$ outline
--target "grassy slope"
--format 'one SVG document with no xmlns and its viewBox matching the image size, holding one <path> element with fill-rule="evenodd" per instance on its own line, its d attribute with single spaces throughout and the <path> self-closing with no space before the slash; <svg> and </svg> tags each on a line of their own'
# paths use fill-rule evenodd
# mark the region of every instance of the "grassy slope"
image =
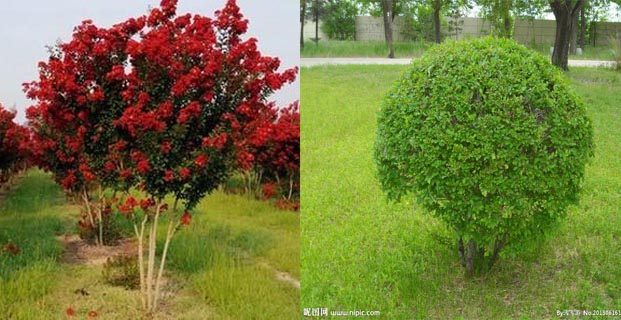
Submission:
<svg viewBox="0 0 621 320">
<path fill-rule="evenodd" d="M 191 225 L 177 234 L 171 245 L 168 268 L 170 277 L 175 280 L 175 296 L 164 299 L 162 313 L 156 318 L 167 319 L 248 319 L 265 316 L 275 319 L 290 319 L 299 312 L 299 289 L 275 279 L 274 269 L 284 271 L 299 279 L 299 215 L 275 210 L 268 204 L 238 196 L 229 196 L 217 193 L 206 198 L 197 208 Z M 0 255 L 0 318 L 27 319 L 51 319 L 62 318 L 65 309 L 72 306 L 82 318 L 90 310 L 96 310 L 102 319 L 138 319 L 139 296 L 134 292 L 103 284 L 100 267 L 68 265 L 56 262 L 62 250 L 53 236 L 73 231 L 78 208 L 64 204 L 62 194 L 46 175 L 38 171 L 30 171 L 21 182 L 2 202 L 0 213 L 0 245 L 10 240 L 22 247 L 22 254 L 14 257 Z M 76 295 L 75 290 L 83 287 L 89 292 L 89 296 Z"/>
<path fill-rule="evenodd" d="M 556 310 L 571 309 L 621 309 L 621 242 L 621 199 L 617 191 L 621 188 L 621 151 L 617 144 L 621 132 L 621 120 L 618 114 L 618 97 L 621 93 L 620 75 L 604 70 L 574 68 L 569 74 L 574 80 L 574 86 L 586 103 L 595 128 L 596 157 L 587 170 L 587 179 L 581 205 L 571 208 L 568 216 L 552 238 L 538 247 L 512 258 L 503 256 L 490 274 L 465 281 L 455 250 L 450 242 L 451 233 L 438 221 L 423 212 L 411 203 L 391 204 L 386 202 L 375 177 L 371 152 L 375 134 L 375 116 L 385 92 L 401 73 L 404 66 L 342 66 L 302 68 L 302 99 L 304 103 L 302 129 L 302 200 L 304 213 L 302 222 L 302 307 L 322 306 L 334 310 L 379 310 L 387 318 L 403 319 L 420 318 L 556 318 Z"/>
<path fill-rule="evenodd" d="M 300 51 L 301 57 L 305 58 L 326 57 L 378 57 L 383 58 L 387 57 L 388 51 L 386 44 L 382 41 L 320 41 L 317 46 L 314 42 L 306 42 L 304 49 Z M 407 58 L 420 57 L 427 48 L 433 45 L 433 43 L 414 42 L 398 41 L 394 43 L 395 54 L 396 58 Z M 601 47 L 587 47 L 582 55 L 571 55 L 569 59 L 606 60 L 613 60 L 615 56 L 614 50 L 607 46 Z M 550 47 L 547 45 L 540 45 L 533 49 L 545 55 L 550 55 Z"/>
</svg>

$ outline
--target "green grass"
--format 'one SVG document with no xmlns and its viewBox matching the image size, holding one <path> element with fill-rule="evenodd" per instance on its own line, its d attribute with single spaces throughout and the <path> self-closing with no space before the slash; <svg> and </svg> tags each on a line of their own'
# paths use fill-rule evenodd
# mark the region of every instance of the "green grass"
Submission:
<svg viewBox="0 0 621 320">
<path fill-rule="evenodd" d="M 287 272 L 294 278 L 299 279 L 299 214 L 279 211 L 267 203 L 248 199 L 247 197 L 226 195 L 217 192 L 204 199 L 194 211 L 192 223 L 179 231 L 172 241 L 167 262 L 168 292 L 155 319 L 263 319 L 293 319 L 299 313 L 299 289 L 290 283 L 278 280 L 276 271 Z M 105 284 L 101 275 L 102 266 L 72 265 L 60 262 L 62 247 L 55 236 L 74 232 L 80 207 L 66 204 L 62 193 L 46 173 L 32 169 L 20 181 L 15 188 L 0 200 L 0 246 L 9 242 L 19 245 L 23 251 L 18 255 L 0 254 L 0 319 L 62 319 L 66 309 L 72 307 L 82 319 L 89 310 L 97 310 L 100 319 L 141 319 L 140 300 L 137 292 Z M 75 290 L 82 288 L 89 292 L 88 296 L 76 294 Z M 163 246 L 163 238 L 158 240 L 160 250 Z M 165 220 L 160 229 L 165 229 Z"/>
<path fill-rule="evenodd" d="M 536 319 L 557 317 L 556 311 L 570 309 L 621 309 L 621 196 L 621 150 L 618 146 L 618 138 L 621 134 L 621 120 L 618 115 L 621 75 L 610 70 L 573 68 L 568 74 L 576 90 L 588 106 L 588 112 L 594 123 L 596 155 L 587 169 L 584 192 L 580 204 L 570 209 L 567 217 L 549 240 L 514 257 L 502 256 L 490 273 L 471 279 L 465 279 L 449 230 L 439 221 L 424 212 L 410 201 L 397 204 L 387 202 L 376 179 L 372 151 L 376 128 L 376 114 L 386 91 L 404 70 L 406 66 L 322 66 L 302 69 L 301 99 L 304 103 L 302 129 L 302 200 L 303 205 L 301 258 L 302 276 L 301 308 L 325 307 L 331 310 L 377 310 L 387 319 L 516 318 Z"/>
<path fill-rule="evenodd" d="M 344 41 L 322 40 L 317 44 L 310 42 L 306 42 L 304 48 L 300 52 L 302 58 L 337 57 L 362 57 L 383 58 L 387 57 L 388 53 L 387 46 L 384 41 Z M 411 58 L 420 57 L 434 43 L 411 41 L 398 41 L 394 43 L 395 55 L 396 58 Z M 602 60 L 613 60 L 615 57 L 615 52 L 610 46 L 600 46 L 596 47 L 588 46 L 583 51 L 583 55 L 570 55 L 569 59 Z M 545 55 L 550 56 L 550 45 L 538 45 L 531 48 Z"/>
<path fill-rule="evenodd" d="M 384 41 L 344 41 L 320 40 L 317 44 L 314 42 L 305 42 L 304 48 L 300 52 L 301 57 L 305 58 L 318 57 L 379 57 L 384 58 L 388 56 L 388 48 Z M 420 42 L 402 42 L 398 41 L 394 42 L 395 58 L 404 58 L 419 57 L 432 44 Z"/>
<path fill-rule="evenodd" d="M 0 245 L 13 244 L 18 246 L 21 250 L 21 254 L 13 255 L 8 253 L 0 254 L 0 318 L 6 318 L 25 319 L 32 318 L 31 306 L 39 299 L 52 291 L 57 282 L 55 275 L 60 268 L 56 262 L 62 251 L 54 236 L 65 232 L 69 217 L 56 214 L 62 203 L 63 196 L 59 189 L 52 183 L 45 183 L 42 172 L 33 172 L 22 179 L 12 190 L 5 194 L 0 202 Z"/>
</svg>

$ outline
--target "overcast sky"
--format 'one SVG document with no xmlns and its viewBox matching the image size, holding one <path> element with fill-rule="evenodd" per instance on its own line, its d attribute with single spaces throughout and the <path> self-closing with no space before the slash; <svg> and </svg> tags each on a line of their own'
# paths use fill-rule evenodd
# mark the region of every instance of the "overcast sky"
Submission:
<svg viewBox="0 0 621 320">
<path fill-rule="evenodd" d="M 97 26 L 107 27 L 131 17 L 146 13 L 149 7 L 159 6 L 159 0 L 57 0 L 53 1 L 35 0 L 3 0 L 0 16 L 0 101 L 7 109 L 16 105 L 18 111 L 17 122 L 25 122 L 24 109 L 33 103 L 22 93 L 22 83 L 38 79 L 37 70 L 37 63 L 42 60 L 46 60 L 48 56 L 45 46 L 54 44 L 58 39 L 65 41 L 70 39 L 73 28 L 86 19 L 92 19 Z M 281 58 L 281 69 L 299 65 L 299 2 L 290 0 L 236 0 L 245 17 L 250 21 L 248 35 L 257 38 L 260 50 L 264 55 L 275 56 Z M 223 7 L 227 0 L 179 0 L 177 13 L 182 14 L 187 12 L 198 13 L 212 17 L 214 11 Z M 299 99 L 299 80 L 284 88 L 273 97 L 279 105 L 286 105 Z"/>
</svg>

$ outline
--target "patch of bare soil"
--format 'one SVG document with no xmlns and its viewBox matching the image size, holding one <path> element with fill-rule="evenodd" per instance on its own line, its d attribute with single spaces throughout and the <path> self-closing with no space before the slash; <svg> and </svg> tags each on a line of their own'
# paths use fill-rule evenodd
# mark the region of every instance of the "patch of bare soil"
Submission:
<svg viewBox="0 0 621 320">
<path fill-rule="evenodd" d="M 258 263 L 260 266 L 270 270 L 274 272 L 276 279 L 280 281 L 285 282 L 299 289 L 300 287 L 300 281 L 292 276 L 288 273 L 287 272 L 279 271 L 269 264 L 263 261 L 262 261 Z"/>
<path fill-rule="evenodd" d="M 120 240 L 117 246 L 103 246 L 91 245 L 80 239 L 78 235 L 65 235 L 57 237 L 65 249 L 62 256 L 62 261 L 69 264 L 102 265 L 106 262 L 108 258 L 120 255 L 136 255 L 138 243 L 133 238 Z"/>
</svg>

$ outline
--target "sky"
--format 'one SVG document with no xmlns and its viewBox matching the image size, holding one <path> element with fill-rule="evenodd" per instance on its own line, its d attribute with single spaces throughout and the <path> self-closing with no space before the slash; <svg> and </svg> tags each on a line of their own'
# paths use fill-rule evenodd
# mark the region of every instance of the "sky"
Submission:
<svg viewBox="0 0 621 320">
<path fill-rule="evenodd" d="M 58 0 L 54 1 L 36 0 L 4 0 L 0 13 L 0 103 L 6 108 L 16 107 L 18 113 L 16 122 L 25 123 L 25 109 L 34 103 L 26 98 L 22 90 L 22 83 L 38 80 L 37 63 L 48 58 L 46 46 L 55 44 L 58 40 L 67 41 L 71 38 L 72 30 L 84 20 L 91 19 L 97 26 L 108 27 L 131 17 L 145 14 L 149 7 L 159 6 L 159 0 Z M 242 13 L 249 21 L 248 36 L 257 38 L 259 48 L 263 55 L 280 57 L 282 70 L 299 65 L 299 2 L 288 0 L 236 0 Z M 223 7 L 227 0 L 178 0 L 178 14 L 189 12 L 213 17 L 213 12 Z M 285 106 L 299 99 L 299 80 L 282 89 L 271 98 L 280 106 Z"/>
</svg>

